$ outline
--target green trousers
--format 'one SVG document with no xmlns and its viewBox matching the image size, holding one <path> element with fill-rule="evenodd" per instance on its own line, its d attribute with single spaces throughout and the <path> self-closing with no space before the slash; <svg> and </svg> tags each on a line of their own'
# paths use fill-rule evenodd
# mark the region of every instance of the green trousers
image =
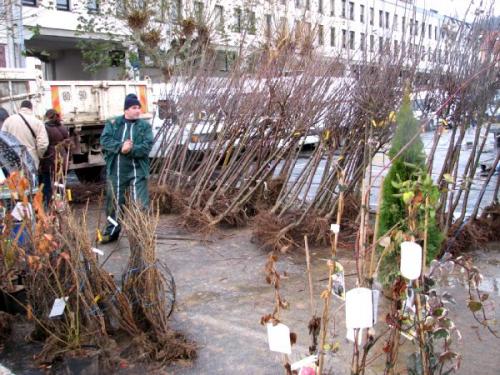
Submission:
<svg viewBox="0 0 500 375">
<path fill-rule="evenodd" d="M 141 209 L 146 209 L 149 207 L 148 177 L 140 174 L 139 175 L 133 160 L 129 160 L 125 161 L 123 156 L 121 156 L 122 161 L 122 165 L 118 164 L 117 168 L 115 168 L 115 173 L 109 173 L 107 180 L 106 209 L 107 221 L 104 235 L 108 235 L 112 238 L 117 238 L 121 230 L 120 219 L 122 209 L 126 202 L 126 193 L 128 193 L 130 200 L 137 203 Z"/>
</svg>

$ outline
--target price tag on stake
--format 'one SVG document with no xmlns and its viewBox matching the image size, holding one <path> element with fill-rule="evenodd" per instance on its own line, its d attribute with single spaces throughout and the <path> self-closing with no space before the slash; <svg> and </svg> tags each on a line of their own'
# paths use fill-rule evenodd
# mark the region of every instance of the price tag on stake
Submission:
<svg viewBox="0 0 500 375">
<path fill-rule="evenodd" d="M 68 202 L 71 202 L 72 200 L 72 194 L 71 189 L 67 189 L 66 192 Z"/>
<path fill-rule="evenodd" d="M 333 232 L 331 233 L 338 234 L 340 231 L 340 225 L 338 224 L 331 224 L 330 229 Z"/>
<path fill-rule="evenodd" d="M 267 323 L 267 331 L 268 335 L 269 347 L 271 351 L 278 352 L 286 354 L 291 354 L 290 330 L 286 325 L 279 323 L 275 326 L 271 323 Z"/>
<path fill-rule="evenodd" d="M 66 303 L 69 298 L 70 297 L 65 297 L 63 298 L 57 298 L 55 299 L 51 310 L 49 316 L 49 318 L 51 318 L 59 316 L 63 314 L 65 309 Z"/>
<path fill-rule="evenodd" d="M 102 250 L 95 248 L 91 248 L 92 252 L 93 252 L 101 256 L 104 256 L 104 252 Z"/>
</svg>

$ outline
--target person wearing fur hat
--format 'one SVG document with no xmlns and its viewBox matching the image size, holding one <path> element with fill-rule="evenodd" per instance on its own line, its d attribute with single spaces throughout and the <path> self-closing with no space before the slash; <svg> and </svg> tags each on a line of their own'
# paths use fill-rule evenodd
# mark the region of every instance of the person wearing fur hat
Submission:
<svg viewBox="0 0 500 375">
<path fill-rule="evenodd" d="M 100 141 L 103 150 L 106 163 L 107 185 L 106 205 L 107 223 L 100 243 L 107 243 L 117 240 L 121 229 L 119 215 L 120 208 L 125 204 L 125 191 L 130 190 L 130 199 L 138 203 L 140 207 L 147 209 L 149 205 L 148 180 L 149 176 L 149 156 L 153 143 L 153 135 L 151 125 L 147 122 L 139 118 L 141 113 L 141 104 L 135 94 L 128 94 L 125 99 L 124 108 L 124 114 L 106 122 Z"/>
</svg>

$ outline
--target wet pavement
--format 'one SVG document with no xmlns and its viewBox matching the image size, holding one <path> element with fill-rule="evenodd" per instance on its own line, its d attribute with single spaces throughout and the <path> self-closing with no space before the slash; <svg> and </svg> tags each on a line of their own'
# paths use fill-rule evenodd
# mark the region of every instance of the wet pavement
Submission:
<svg viewBox="0 0 500 375">
<path fill-rule="evenodd" d="M 158 243 L 158 257 L 168 265 L 174 275 L 177 288 L 177 304 L 172 319 L 172 325 L 185 333 L 199 344 L 198 358 L 192 364 L 181 364 L 168 368 L 168 373 L 182 375 L 207 374 L 273 375 L 284 373 L 281 355 L 269 351 L 265 327 L 260 325 L 260 317 L 272 312 L 274 296 L 272 287 L 265 283 L 263 270 L 268 255 L 251 241 L 251 229 L 224 230 L 207 240 L 177 229 L 175 216 L 163 216 L 158 231 L 162 238 Z M 451 315 L 461 332 L 463 338 L 455 347 L 463 356 L 462 367 L 458 374 L 471 374 L 475 372 L 486 375 L 498 374 L 500 359 L 495 349 L 500 341 L 490 334 L 474 320 L 466 305 L 468 298 L 465 288 L 461 285 L 459 273 L 444 280 L 443 287 L 453 295 L 458 304 L 448 306 Z M 311 315 L 304 253 L 297 251 L 292 254 L 283 255 L 278 262 L 278 270 L 287 272 L 287 278 L 282 281 L 281 294 L 290 304 L 290 309 L 282 312 L 281 321 L 299 335 L 290 357 L 292 362 L 308 356 L 308 347 L 311 343 L 307 328 Z M 327 369 L 334 374 L 350 374 L 352 344 L 346 340 L 344 308 L 340 300 L 333 299 L 329 344 L 340 344 L 339 352 L 327 356 Z M 490 299 L 499 307 L 500 244 L 495 244 L 487 251 L 473 253 L 484 276 L 482 289 L 490 292 Z M 323 307 L 319 295 L 326 287 L 328 273 L 325 261 L 329 255 L 329 248 L 311 249 L 316 314 L 321 315 Z M 117 275 L 121 274 L 128 255 L 126 238 L 122 238 L 119 244 L 103 247 L 106 253 L 117 249 L 108 261 L 106 267 Z M 346 284 L 347 290 L 355 286 L 353 255 L 351 251 L 339 251 L 339 258 L 346 270 Z M 374 361 L 366 374 L 379 374 L 383 372 L 383 356 Z M 388 300 L 382 299 L 379 311 L 379 322 L 375 327 L 376 332 L 384 328 L 383 319 Z M 401 359 L 417 348 L 407 340 L 402 338 Z M 380 352 L 380 345 L 372 351 L 372 356 Z"/>
<path fill-rule="evenodd" d="M 198 358 L 192 362 L 176 364 L 165 369 L 156 371 L 145 370 L 141 364 L 117 372 L 124 374 L 145 373 L 187 375 L 210 374 L 269 375 L 284 374 L 282 356 L 269 351 L 266 330 L 260 323 L 261 316 L 272 313 L 275 296 L 272 287 L 265 282 L 264 269 L 268 254 L 251 241 L 251 228 L 222 230 L 207 239 L 178 229 L 176 216 L 161 216 L 158 229 L 157 256 L 172 270 L 177 288 L 177 304 L 171 319 L 172 327 L 184 333 L 198 344 Z M 476 322 L 466 307 L 468 296 L 461 282 L 460 273 L 456 273 L 443 280 L 443 291 L 448 290 L 458 303 L 448 306 L 451 315 L 462 335 L 462 340 L 456 340 L 456 350 L 463 355 L 462 367 L 458 373 L 463 375 L 474 374 L 495 375 L 500 367 L 500 358 L 496 349 L 500 341 L 495 338 Z M 280 320 L 298 335 L 297 345 L 293 345 L 291 361 L 297 361 L 308 355 L 308 348 L 311 343 L 307 327 L 312 314 L 309 301 L 305 256 L 303 251 L 298 250 L 293 253 L 282 255 L 277 264 L 279 271 L 288 273 L 282 281 L 281 294 L 290 304 L 290 309 L 282 312 Z M 345 314 L 342 301 L 334 298 L 332 302 L 328 344 L 340 346 L 338 351 L 327 355 L 326 367 L 330 374 L 349 374 L 353 345 L 345 339 Z M 487 249 L 473 253 L 484 276 L 481 288 L 490 293 L 490 298 L 498 307 L 500 303 L 500 242 Z M 311 248 L 316 315 L 321 315 L 323 306 L 319 296 L 326 287 L 328 271 L 326 263 L 330 250 L 326 248 Z M 108 258 L 104 266 L 119 279 L 126 265 L 129 253 L 127 240 L 124 235 L 118 243 L 100 246 L 105 253 L 101 260 Z M 32 363 L 27 350 L 24 357 L 14 356 L 19 361 L 1 362 L 18 374 L 42 374 Z M 346 289 L 355 287 L 355 264 L 352 251 L 342 250 L 337 255 L 346 272 Z M 383 340 L 372 350 L 369 358 L 374 360 L 365 374 L 373 375 L 383 373 L 384 357 L 380 353 Z M 401 349 L 399 373 L 404 373 L 405 356 L 415 351 L 416 347 L 406 339 L 401 339 L 403 344 Z M 382 298 L 380 303 L 378 322 L 374 329 L 379 333 L 386 326 L 383 322 L 388 301 Z M 94 233 L 99 211 L 92 205 L 89 211 L 89 233 Z M 498 322 L 492 327 L 498 331 Z"/>
</svg>

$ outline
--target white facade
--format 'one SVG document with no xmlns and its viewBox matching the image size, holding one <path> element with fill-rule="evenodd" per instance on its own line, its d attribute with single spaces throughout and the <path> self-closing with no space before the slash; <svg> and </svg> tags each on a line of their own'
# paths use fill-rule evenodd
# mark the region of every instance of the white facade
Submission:
<svg viewBox="0 0 500 375">
<path fill-rule="evenodd" d="M 443 50 L 442 27 L 447 18 L 433 10 L 416 7 L 413 0 L 273 0 L 252 0 L 182 1 L 171 1 L 179 7 L 182 17 L 193 17 L 202 9 L 204 17 L 215 32 L 211 38 L 218 49 L 238 52 L 241 44 L 250 49 L 263 45 L 269 37 L 286 24 L 290 31 L 300 25 L 312 31 L 317 53 L 326 56 L 341 56 L 347 60 L 370 59 L 371 55 L 375 56 L 383 48 L 396 49 L 403 45 L 422 46 L 420 56 L 424 63 L 436 51 Z M 15 0 L 23 3 L 22 10 L 24 28 L 22 32 L 27 49 L 43 60 L 43 49 L 52 51 L 46 62 L 45 76 L 51 79 L 82 79 L 113 78 L 113 69 L 90 76 L 77 66 L 82 57 L 76 42 L 83 37 L 77 34 L 78 17 L 100 2 L 84 0 Z M 124 35 L 129 31 L 117 21 L 112 33 L 118 36 Z M 162 26 L 164 42 L 168 44 L 171 28 L 167 23 Z M 86 39 L 108 38 L 103 34 L 85 35 Z"/>
</svg>

